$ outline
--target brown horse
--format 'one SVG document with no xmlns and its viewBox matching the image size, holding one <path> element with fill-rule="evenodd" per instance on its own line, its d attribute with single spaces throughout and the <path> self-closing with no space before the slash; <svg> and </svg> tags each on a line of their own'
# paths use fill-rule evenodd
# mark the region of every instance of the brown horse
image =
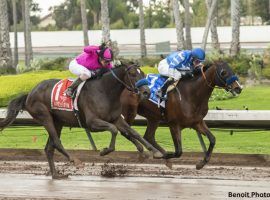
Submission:
<svg viewBox="0 0 270 200">
<path fill-rule="evenodd" d="M 134 87 L 136 81 L 143 78 L 143 74 L 137 66 L 133 65 L 129 66 L 123 65 L 107 73 L 105 73 L 101 79 L 88 80 L 83 87 L 78 100 L 78 104 L 82 126 L 94 132 L 101 131 L 110 131 L 112 136 L 109 147 L 102 150 L 100 154 L 105 155 L 115 150 L 115 141 L 118 130 L 125 134 L 125 136 L 139 141 L 148 149 L 153 151 L 155 157 L 162 157 L 159 151 L 154 148 L 125 122 L 121 116 L 121 109 L 120 96 L 123 90 L 127 88 L 133 92 L 139 90 Z M 52 88 L 59 80 L 54 79 L 44 81 L 37 85 L 30 93 L 12 100 L 8 107 L 7 117 L 0 122 L 0 130 L 11 124 L 14 121 L 20 110 L 27 110 L 33 118 L 39 123 L 44 126 L 47 131 L 49 136 L 45 149 L 46 154 L 50 168 L 51 173 L 53 178 L 60 178 L 65 177 L 56 171 L 54 163 L 54 150 L 56 149 L 66 157 L 69 161 L 74 162 L 78 161 L 71 158 L 64 148 L 60 140 L 61 131 L 63 126 L 74 127 L 79 127 L 78 121 L 73 112 L 58 110 L 52 110 L 50 101 Z M 140 88 L 140 94 L 149 94 L 149 91 Z"/>
<path fill-rule="evenodd" d="M 160 110 L 157 105 L 148 100 L 138 102 L 138 96 L 135 95 L 126 90 L 122 94 L 121 100 L 123 107 L 122 113 L 129 124 L 132 124 L 137 113 L 147 119 L 147 127 L 144 138 L 156 148 L 161 151 L 166 159 L 176 157 L 180 157 L 182 153 L 181 136 L 181 130 L 185 128 L 192 128 L 197 131 L 202 146 L 206 149 L 203 142 L 201 135 L 202 134 L 206 136 L 210 142 L 209 146 L 205 153 L 204 159 L 196 165 L 196 169 L 201 169 L 209 160 L 215 145 L 215 138 L 207 126 L 203 119 L 206 115 L 208 111 L 208 102 L 214 88 L 217 87 L 223 88 L 232 93 L 240 94 L 242 89 L 230 67 L 224 62 L 219 61 L 207 65 L 201 68 L 201 71 L 191 79 L 187 79 L 179 81 L 175 89 L 168 93 L 168 99 L 166 102 L 165 116 L 162 116 Z M 155 140 L 155 132 L 161 121 L 164 121 L 168 124 L 175 147 L 175 153 L 167 153 Z"/>
</svg>

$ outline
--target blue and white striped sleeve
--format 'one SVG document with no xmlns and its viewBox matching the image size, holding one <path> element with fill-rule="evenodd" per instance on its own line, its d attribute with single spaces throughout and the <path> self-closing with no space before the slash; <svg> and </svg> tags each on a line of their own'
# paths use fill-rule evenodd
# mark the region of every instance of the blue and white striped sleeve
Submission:
<svg viewBox="0 0 270 200">
<path fill-rule="evenodd" d="M 171 60 L 171 62 L 169 64 L 169 68 L 181 68 L 181 65 L 180 65 L 185 59 L 185 54 L 182 50 L 181 52 L 178 52 L 172 55 Z"/>
</svg>

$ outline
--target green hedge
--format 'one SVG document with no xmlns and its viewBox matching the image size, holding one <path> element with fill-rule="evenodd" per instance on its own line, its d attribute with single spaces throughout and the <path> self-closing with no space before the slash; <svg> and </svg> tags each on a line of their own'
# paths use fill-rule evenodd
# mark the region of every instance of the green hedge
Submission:
<svg viewBox="0 0 270 200">
<path fill-rule="evenodd" d="M 50 71 L 42 70 L 44 71 L 40 71 L 28 72 L 24 73 L 15 75 L 10 75 L 0 76 L 0 107 L 3 107 L 7 106 L 9 101 L 20 94 L 28 93 L 30 91 L 40 82 L 43 80 L 49 79 L 53 79 L 57 78 L 61 79 L 69 77 L 75 77 L 75 75 L 71 74 L 68 70 L 64 71 L 58 71 L 54 70 Z M 157 69 L 150 67 L 145 66 L 147 67 L 142 67 L 142 70 L 146 73 L 157 73 Z"/>
<path fill-rule="evenodd" d="M 0 93 L 0 107 L 2 107 L 7 106 L 8 102 L 13 98 L 20 94 L 27 93 L 40 82 L 43 80 L 50 79 L 58 78 L 75 77 L 68 71 L 38 71 L 36 72 L 30 72 L 16 75 L 12 75 L 0 76 L 0 86 L 1 90 Z"/>
</svg>

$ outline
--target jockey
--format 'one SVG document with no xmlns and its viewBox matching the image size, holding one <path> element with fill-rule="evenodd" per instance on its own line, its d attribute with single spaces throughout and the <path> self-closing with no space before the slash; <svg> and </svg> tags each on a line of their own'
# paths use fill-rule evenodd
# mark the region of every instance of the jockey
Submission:
<svg viewBox="0 0 270 200">
<path fill-rule="evenodd" d="M 79 85 L 82 82 L 87 80 L 87 79 L 96 77 L 102 69 L 112 69 L 113 54 L 112 50 L 109 48 L 105 46 L 105 44 L 100 45 L 102 46 L 87 46 L 84 48 L 84 52 L 71 61 L 69 65 L 69 70 L 74 74 L 78 76 L 78 77 L 68 88 L 65 92 L 67 96 L 73 97 L 72 96 L 75 90 Z"/>
<path fill-rule="evenodd" d="M 203 49 L 199 48 L 195 48 L 191 50 L 185 50 L 173 52 L 164 59 L 159 62 L 158 69 L 159 73 L 163 76 L 169 77 L 164 84 L 161 90 L 162 91 L 158 91 L 157 95 L 162 98 L 163 98 L 166 93 L 168 86 L 175 81 L 181 80 L 179 79 L 184 76 L 189 77 L 193 77 L 193 71 L 204 62 L 205 58 L 205 52 Z"/>
</svg>

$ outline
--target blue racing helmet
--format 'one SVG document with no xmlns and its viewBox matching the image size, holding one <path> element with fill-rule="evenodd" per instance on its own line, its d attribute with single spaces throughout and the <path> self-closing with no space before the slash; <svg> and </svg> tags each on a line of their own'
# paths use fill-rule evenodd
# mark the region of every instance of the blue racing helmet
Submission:
<svg viewBox="0 0 270 200">
<path fill-rule="evenodd" d="M 199 48 L 194 48 L 191 53 L 192 57 L 193 57 L 198 60 L 202 62 L 206 61 L 205 60 L 205 51 L 203 49 Z"/>
</svg>

